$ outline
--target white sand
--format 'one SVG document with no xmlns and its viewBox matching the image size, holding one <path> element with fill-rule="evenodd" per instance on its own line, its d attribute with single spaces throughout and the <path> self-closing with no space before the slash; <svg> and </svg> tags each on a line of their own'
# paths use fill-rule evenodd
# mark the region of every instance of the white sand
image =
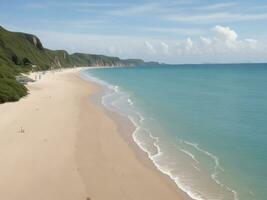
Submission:
<svg viewBox="0 0 267 200">
<path fill-rule="evenodd" d="M 76 72 L 71 71 L 60 73 L 48 73 L 39 81 L 29 85 L 30 95 L 16 103 L 7 103 L 0 106 L 0 197 L 4 200 L 84 200 L 88 197 L 92 200 L 106 200 L 110 199 L 117 200 L 177 200 L 184 198 L 158 171 L 144 165 L 137 157 L 133 150 L 118 133 L 116 125 L 105 113 L 103 108 L 97 106 L 89 101 L 89 96 L 94 94 L 97 90 L 96 86 L 78 77 Z"/>
</svg>

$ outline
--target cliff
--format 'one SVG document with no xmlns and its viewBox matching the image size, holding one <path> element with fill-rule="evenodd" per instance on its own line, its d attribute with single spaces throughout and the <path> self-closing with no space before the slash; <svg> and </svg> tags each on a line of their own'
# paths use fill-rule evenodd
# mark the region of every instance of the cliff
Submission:
<svg viewBox="0 0 267 200">
<path fill-rule="evenodd" d="M 8 101 L 15 101 L 28 93 L 25 87 L 16 81 L 15 76 L 21 73 L 33 70 L 37 71 L 40 70 L 46 70 L 60 68 L 66 68 L 82 66 L 128 66 L 143 65 L 145 61 L 137 59 L 130 59 L 124 60 L 117 57 L 113 57 L 101 55 L 77 53 L 71 54 L 64 50 L 51 50 L 43 47 L 41 40 L 37 36 L 27 33 L 11 32 L 0 26 L 0 103 Z"/>
</svg>

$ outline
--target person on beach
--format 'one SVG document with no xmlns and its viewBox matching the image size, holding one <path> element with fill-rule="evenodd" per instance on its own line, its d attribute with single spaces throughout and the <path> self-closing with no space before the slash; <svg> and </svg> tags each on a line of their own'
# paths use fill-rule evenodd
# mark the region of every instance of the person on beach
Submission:
<svg viewBox="0 0 267 200">
<path fill-rule="evenodd" d="M 21 128 L 20 126 L 20 133 L 24 133 L 25 131 L 22 126 Z"/>
</svg>

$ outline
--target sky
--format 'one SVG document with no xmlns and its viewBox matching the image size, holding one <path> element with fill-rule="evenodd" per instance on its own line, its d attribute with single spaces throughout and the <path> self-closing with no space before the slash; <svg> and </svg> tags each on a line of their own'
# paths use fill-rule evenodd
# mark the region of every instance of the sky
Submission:
<svg viewBox="0 0 267 200">
<path fill-rule="evenodd" d="M 146 61 L 155 61 L 167 63 L 229 63 L 252 62 L 267 62 L 267 0 L 234 0 L 230 1 L 214 0 L 110 0 L 99 1 L 93 0 L 78 0 L 74 1 L 66 0 L 41 0 L 37 1 L 29 0 L 0 0 L 0 25 L 9 30 L 32 33 L 38 36 L 46 48 L 57 49 L 64 49 L 71 53 L 77 52 L 102 54 L 124 58 L 140 58 Z"/>
</svg>

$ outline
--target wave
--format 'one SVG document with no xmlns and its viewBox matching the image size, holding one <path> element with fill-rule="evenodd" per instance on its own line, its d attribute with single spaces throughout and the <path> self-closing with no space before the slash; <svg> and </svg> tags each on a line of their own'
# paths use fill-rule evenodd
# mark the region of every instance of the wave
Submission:
<svg viewBox="0 0 267 200">
<path fill-rule="evenodd" d="M 183 142 L 185 144 L 189 145 L 193 147 L 200 152 L 201 152 L 208 156 L 213 160 L 215 164 L 214 171 L 211 175 L 211 177 L 216 183 L 217 184 L 224 188 L 233 194 L 235 200 L 239 200 L 238 195 L 238 193 L 233 189 L 225 185 L 221 182 L 219 181 L 218 176 L 220 172 L 219 171 L 225 172 L 224 171 L 224 170 L 220 164 L 219 159 L 218 157 L 207 151 L 201 148 L 200 148 L 198 144 L 185 141 L 180 141 Z"/>
<path fill-rule="evenodd" d="M 139 146 L 139 148 L 145 152 L 156 167 L 160 171 L 164 174 L 168 176 L 176 183 L 177 187 L 183 191 L 189 196 L 193 199 L 198 200 L 206 200 L 200 191 L 193 191 L 192 187 L 189 186 L 182 181 L 180 177 L 176 175 L 171 171 L 175 170 L 168 166 L 164 165 L 159 162 L 164 156 L 164 152 L 162 150 L 160 146 L 160 141 L 159 137 L 154 136 L 149 128 L 145 128 L 143 125 L 144 120 L 152 119 L 147 117 L 146 117 L 136 108 L 134 103 L 130 96 L 127 92 L 123 91 L 119 86 L 112 85 L 94 76 L 87 71 L 86 73 L 82 73 L 83 77 L 90 80 L 103 86 L 108 90 L 101 98 L 101 104 L 110 109 L 117 112 L 123 116 L 128 118 L 132 123 L 136 127 L 132 134 L 133 141 Z M 225 186 L 219 181 L 217 177 L 220 172 L 224 172 L 224 170 L 221 166 L 219 160 L 216 156 L 209 152 L 199 147 L 199 145 L 195 143 L 191 143 L 186 141 L 182 141 L 184 144 L 189 145 L 208 156 L 213 160 L 215 164 L 214 171 L 211 175 L 211 178 L 218 184 L 230 191 L 234 194 L 234 199 L 238 200 L 238 196 L 235 190 L 233 190 Z M 152 142 L 154 151 L 147 147 L 147 143 L 143 140 L 139 138 L 139 133 L 142 133 L 142 135 L 146 135 Z M 194 160 L 197 166 L 199 162 L 194 154 L 184 149 L 180 149 L 181 153 L 182 152 Z M 117 106 L 115 102 L 122 102 L 127 104 L 127 110 L 123 110 L 121 106 Z M 193 166 L 196 170 L 200 172 L 200 168 L 194 165 Z"/>
<path fill-rule="evenodd" d="M 224 170 L 220 165 L 219 158 L 214 155 L 211 153 L 207 151 L 202 149 L 203 148 L 200 148 L 198 144 L 185 141 L 183 141 L 183 143 L 189 145 L 193 147 L 197 150 L 205 154 L 210 157 L 210 158 L 214 160 L 215 164 L 215 167 L 213 175 L 217 174 L 218 172 L 218 170 L 224 171 Z"/>
<path fill-rule="evenodd" d="M 188 151 L 183 149 L 180 149 L 180 151 L 187 155 L 191 158 L 193 159 L 191 160 L 193 160 L 197 163 L 195 164 L 199 164 L 199 162 L 196 158 L 195 155 L 194 155 Z"/>
<path fill-rule="evenodd" d="M 130 106 L 133 106 L 134 105 L 133 101 L 129 98 L 127 100 Z"/>
</svg>

